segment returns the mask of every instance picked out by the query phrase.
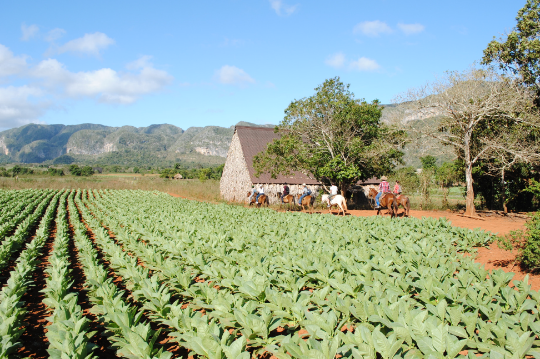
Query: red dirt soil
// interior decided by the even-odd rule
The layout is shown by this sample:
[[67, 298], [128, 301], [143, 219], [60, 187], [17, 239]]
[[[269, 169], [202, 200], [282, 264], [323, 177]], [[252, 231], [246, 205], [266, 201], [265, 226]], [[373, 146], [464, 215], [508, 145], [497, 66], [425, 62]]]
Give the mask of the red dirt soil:
[[[482, 219], [475, 219], [461, 216], [456, 213], [445, 211], [432, 211], [410, 210], [410, 217], [419, 218], [427, 217], [438, 218], [443, 217], [450, 221], [453, 226], [472, 229], [480, 229], [491, 232], [500, 236], [508, 234], [512, 231], [525, 229], [526, 219], [508, 216], [509, 217], [497, 216], [483, 216]], [[518, 265], [514, 265], [516, 255], [516, 251], [507, 251], [499, 248], [496, 243], [492, 243], [489, 248], [478, 248], [478, 253], [476, 257], [475, 262], [482, 264], [487, 270], [502, 269], [507, 272], [515, 272], [514, 280], [521, 280], [527, 275], [529, 275], [528, 283], [531, 285], [533, 290], [540, 290], [540, 274], [532, 274], [521, 269]], [[355, 216], [367, 217], [376, 215], [376, 210], [348, 210], [347, 214]], [[395, 220], [400, 220], [403, 212], [401, 207], [398, 212], [400, 217]], [[173, 193], [168, 194], [174, 197], [183, 197]], [[332, 214], [338, 213], [335, 209]], [[328, 213], [328, 211], [324, 211], [321, 213]]]

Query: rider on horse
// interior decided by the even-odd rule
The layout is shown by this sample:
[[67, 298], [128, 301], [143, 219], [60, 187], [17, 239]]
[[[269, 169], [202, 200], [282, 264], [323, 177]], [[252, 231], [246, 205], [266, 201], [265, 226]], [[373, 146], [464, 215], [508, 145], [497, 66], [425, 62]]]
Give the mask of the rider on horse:
[[257, 195], [258, 192], [254, 185], [252, 185], [251, 193], [249, 197], [248, 202], [250, 204], [252, 200], [253, 196]]
[[303, 183], [303, 191], [302, 195], [299, 199], [298, 204], [301, 205], [302, 203], [302, 199], [306, 196], [311, 195], [311, 189], [310, 191], [306, 184], [307, 183]]
[[388, 182], [387, 183], [387, 178], [386, 176], [382, 176], [381, 178], [381, 182], [379, 185], [379, 191], [375, 199], [376, 201], [376, 207], [377, 209], [380, 208], [380, 199], [383, 194], [391, 192], [390, 191], [390, 186]]
[[264, 189], [262, 184], [261, 184], [258, 189], [258, 193], [256, 197], [255, 203], [258, 203], [258, 200], [260, 196], [264, 194]]
[[330, 188], [330, 195], [328, 196], [327, 203], [327, 208], [330, 208], [331, 204], [331, 200], [338, 194], [338, 187], [334, 185], [333, 184]]
[[402, 192], [402, 188], [400, 182], [401, 181], [396, 180], [396, 184], [395, 184], [393, 192], [396, 196], [396, 197], [399, 201], [400, 196]]
[[283, 187], [283, 192], [281, 198], [281, 202], [284, 203], [284, 199], [288, 194], [289, 196], [290, 191], [289, 187], [286, 182]]

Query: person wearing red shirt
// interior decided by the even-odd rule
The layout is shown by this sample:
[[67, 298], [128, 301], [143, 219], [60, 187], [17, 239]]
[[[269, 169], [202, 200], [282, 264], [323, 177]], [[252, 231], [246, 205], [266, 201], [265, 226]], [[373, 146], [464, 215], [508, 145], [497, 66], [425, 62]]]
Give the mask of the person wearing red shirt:
[[400, 182], [398, 181], [396, 181], [396, 185], [395, 183], [394, 189], [393, 191], [396, 196], [400, 196], [402, 192], [402, 188]]
[[381, 207], [380, 206], [380, 198], [383, 193], [389, 193], [390, 191], [390, 187], [388, 181], [387, 183], [387, 178], [386, 176], [382, 176], [381, 178], [381, 182], [379, 185], [379, 191], [375, 199], [377, 208]]

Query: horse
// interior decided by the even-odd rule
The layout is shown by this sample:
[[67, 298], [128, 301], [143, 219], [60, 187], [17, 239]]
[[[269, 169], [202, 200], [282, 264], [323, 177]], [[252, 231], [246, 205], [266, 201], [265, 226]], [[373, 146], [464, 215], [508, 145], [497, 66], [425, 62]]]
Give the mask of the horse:
[[[302, 199], [302, 203], [300, 205], [300, 203], [298, 204], [302, 207], [302, 211], [303, 210], [311, 208], [312, 211], [313, 209], [312, 199], [314, 199], [315, 198], [311, 195], [307, 195]], [[302, 195], [303, 194], [297, 194], [297, 195], [298, 201]]]
[[[395, 195], [391, 193], [384, 193], [381, 197], [379, 201], [381, 206], [377, 210], [377, 215], [379, 215], [382, 207], [386, 207], [389, 211], [391, 215], [391, 218], [397, 216], [398, 206], [397, 200]], [[376, 189], [370, 187], [368, 198], [373, 201], [378, 193]]]
[[[257, 207], [258, 208], [265, 204], [267, 208], [269, 205], [268, 195], [262, 194], [259, 197], [259, 201], [256, 203], [256, 195], [253, 196], [249, 205], [250, 207], [252, 204], [256, 204]], [[249, 191], [247, 197], [250, 198], [248, 197], [252, 194]]]
[[[332, 199], [330, 203], [329, 213], [331, 213], [331, 210], [333, 206], [338, 206], [343, 216], [345, 216], [345, 212], [349, 209], [347, 209], [346, 200], [342, 195], [335, 195]], [[328, 194], [324, 194], [321, 199], [322, 204], [327, 203], [327, 201], [329, 196]]]
[[[283, 202], [280, 202], [280, 209], [283, 204], [295, 204], [295, 199], [293, 195], [289, 194], [283, 197]], [[282, 193], [280, 192], [277, 193], [277, 194], [280, 200], [281, 200]]]
[[408, 197], [401, 194], [396, 197], [397, 203], [398, 204], [397, 207], [398, 207], [401, 205], [404, 209], [404, 215], [407, 217], [409, 217], [410, 206], [410, 202], [409, 197]]

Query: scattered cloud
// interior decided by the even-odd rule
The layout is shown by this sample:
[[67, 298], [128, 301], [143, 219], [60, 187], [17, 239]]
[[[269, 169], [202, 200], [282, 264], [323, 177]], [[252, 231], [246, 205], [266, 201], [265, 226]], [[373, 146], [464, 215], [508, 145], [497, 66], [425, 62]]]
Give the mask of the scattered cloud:
[[0, 44], [0, 78], [3, 77], [19, 74], [26, 70], [27, 65], [25, 56], [16, 56], [4, 45]]
[[325, 64], [334, 68], [342, 68], [345, 64], [346, 59], [344, 54], [341, 51], [330, 56], [325, 60]]
[[330, 56], [325, 60], [325, 64], [331, 67], [338, 69], [345, 68], [349, 70], [364, 71], [374, 71], [380, 69], [381, 66], [374, 60], [366, 57], [361, 57], [357, 60], [348, 60], [343, 52], [339, 52]]
[[55, 29], [50, 30], [45, 37], [45, 40], [48, 42], [53, 42], [59, 39], [65, 35], [66, 31], [63, 29], [59, 28], [55, 28]]
[[172, 82], [173, 77], [165, 71], [155, 69], [152, 64], [148, 62], [149, 57], [143, 57], [127, 65], [130, 70], [138, 70], [138, 72], [118, 72], [109, 68], [105, 68], [93, 71], [71, 72], [61, 63], [54, 59], [48, 59], [41, 62], [32, 70], [32, 75], [43, 80], [47, 88], [54, 89], [68, 97], [77, 98], [89, 97], [96, 99], [100, 102], [122, 104], [129, 104], [138, 100], [140, 96], [160, 91]]
[[23, 41], [27, 41], [34, 37], [39, 31], [39, 27], [35, 24], [28, 26], [24, 23], [21, 26], [22, 35], [21, 40]]
[[282, 16], [289, 16], [293, 14], [296, 10], [298, 6], [299, 5], [289, 5], [285, 4], [282, 0], [269, 0], [270, 4], [272, 8], [276, 13], [277, 15]]
[[393, 33], [393, 29], [384, 22], [377, 20], [373, 21], [367, 21], [359, 23], [353, 28], [353, 34], [361, 34], [374, 37], [384, 34]]
[[42, 102], [36, 102], [31, 99], [35, 97], [39, 97], [43, 95], [42, 91], [38, 88], [27, 86], [22, 86], [18, 87], [12, 86], [0, 88], [0, 128], [3, 129], [17, 127], [31, 123], [42, 123], [42, 121], [38, 121], [38, 118], [43, 115], [49, 106], [49, 104]]
[[218, 82], [223, 84], [244, 86], [255, 82], [256, 81], [243, 70], [234, 66], [225, 65], [216, 71], [216, 78]]
[[377, 70], [381, 67], [380, 66], [375, 60], [364, 57], [360, 57], [359, 59], [355, 61], [351, 61], [349, 65], [349, 68], [353, 70], [364, 71], [373, 71]]
[[410, 24], [398, 23], [397, 26], [405, 35], [410, 35], [417, 34], [421, 32], [425, 29], [425, 26], [419, 23]]
[[100, 32], [97, 32], [92, 34], [85, 34], [83, 37], [72, 40], [57, 48], [54, 52], [60, 53], [71, 52], [90, 55], [98, 57], [100, 56], [100, 51], [115, 43], [113, 39], [109, 37], [105, 34]]

